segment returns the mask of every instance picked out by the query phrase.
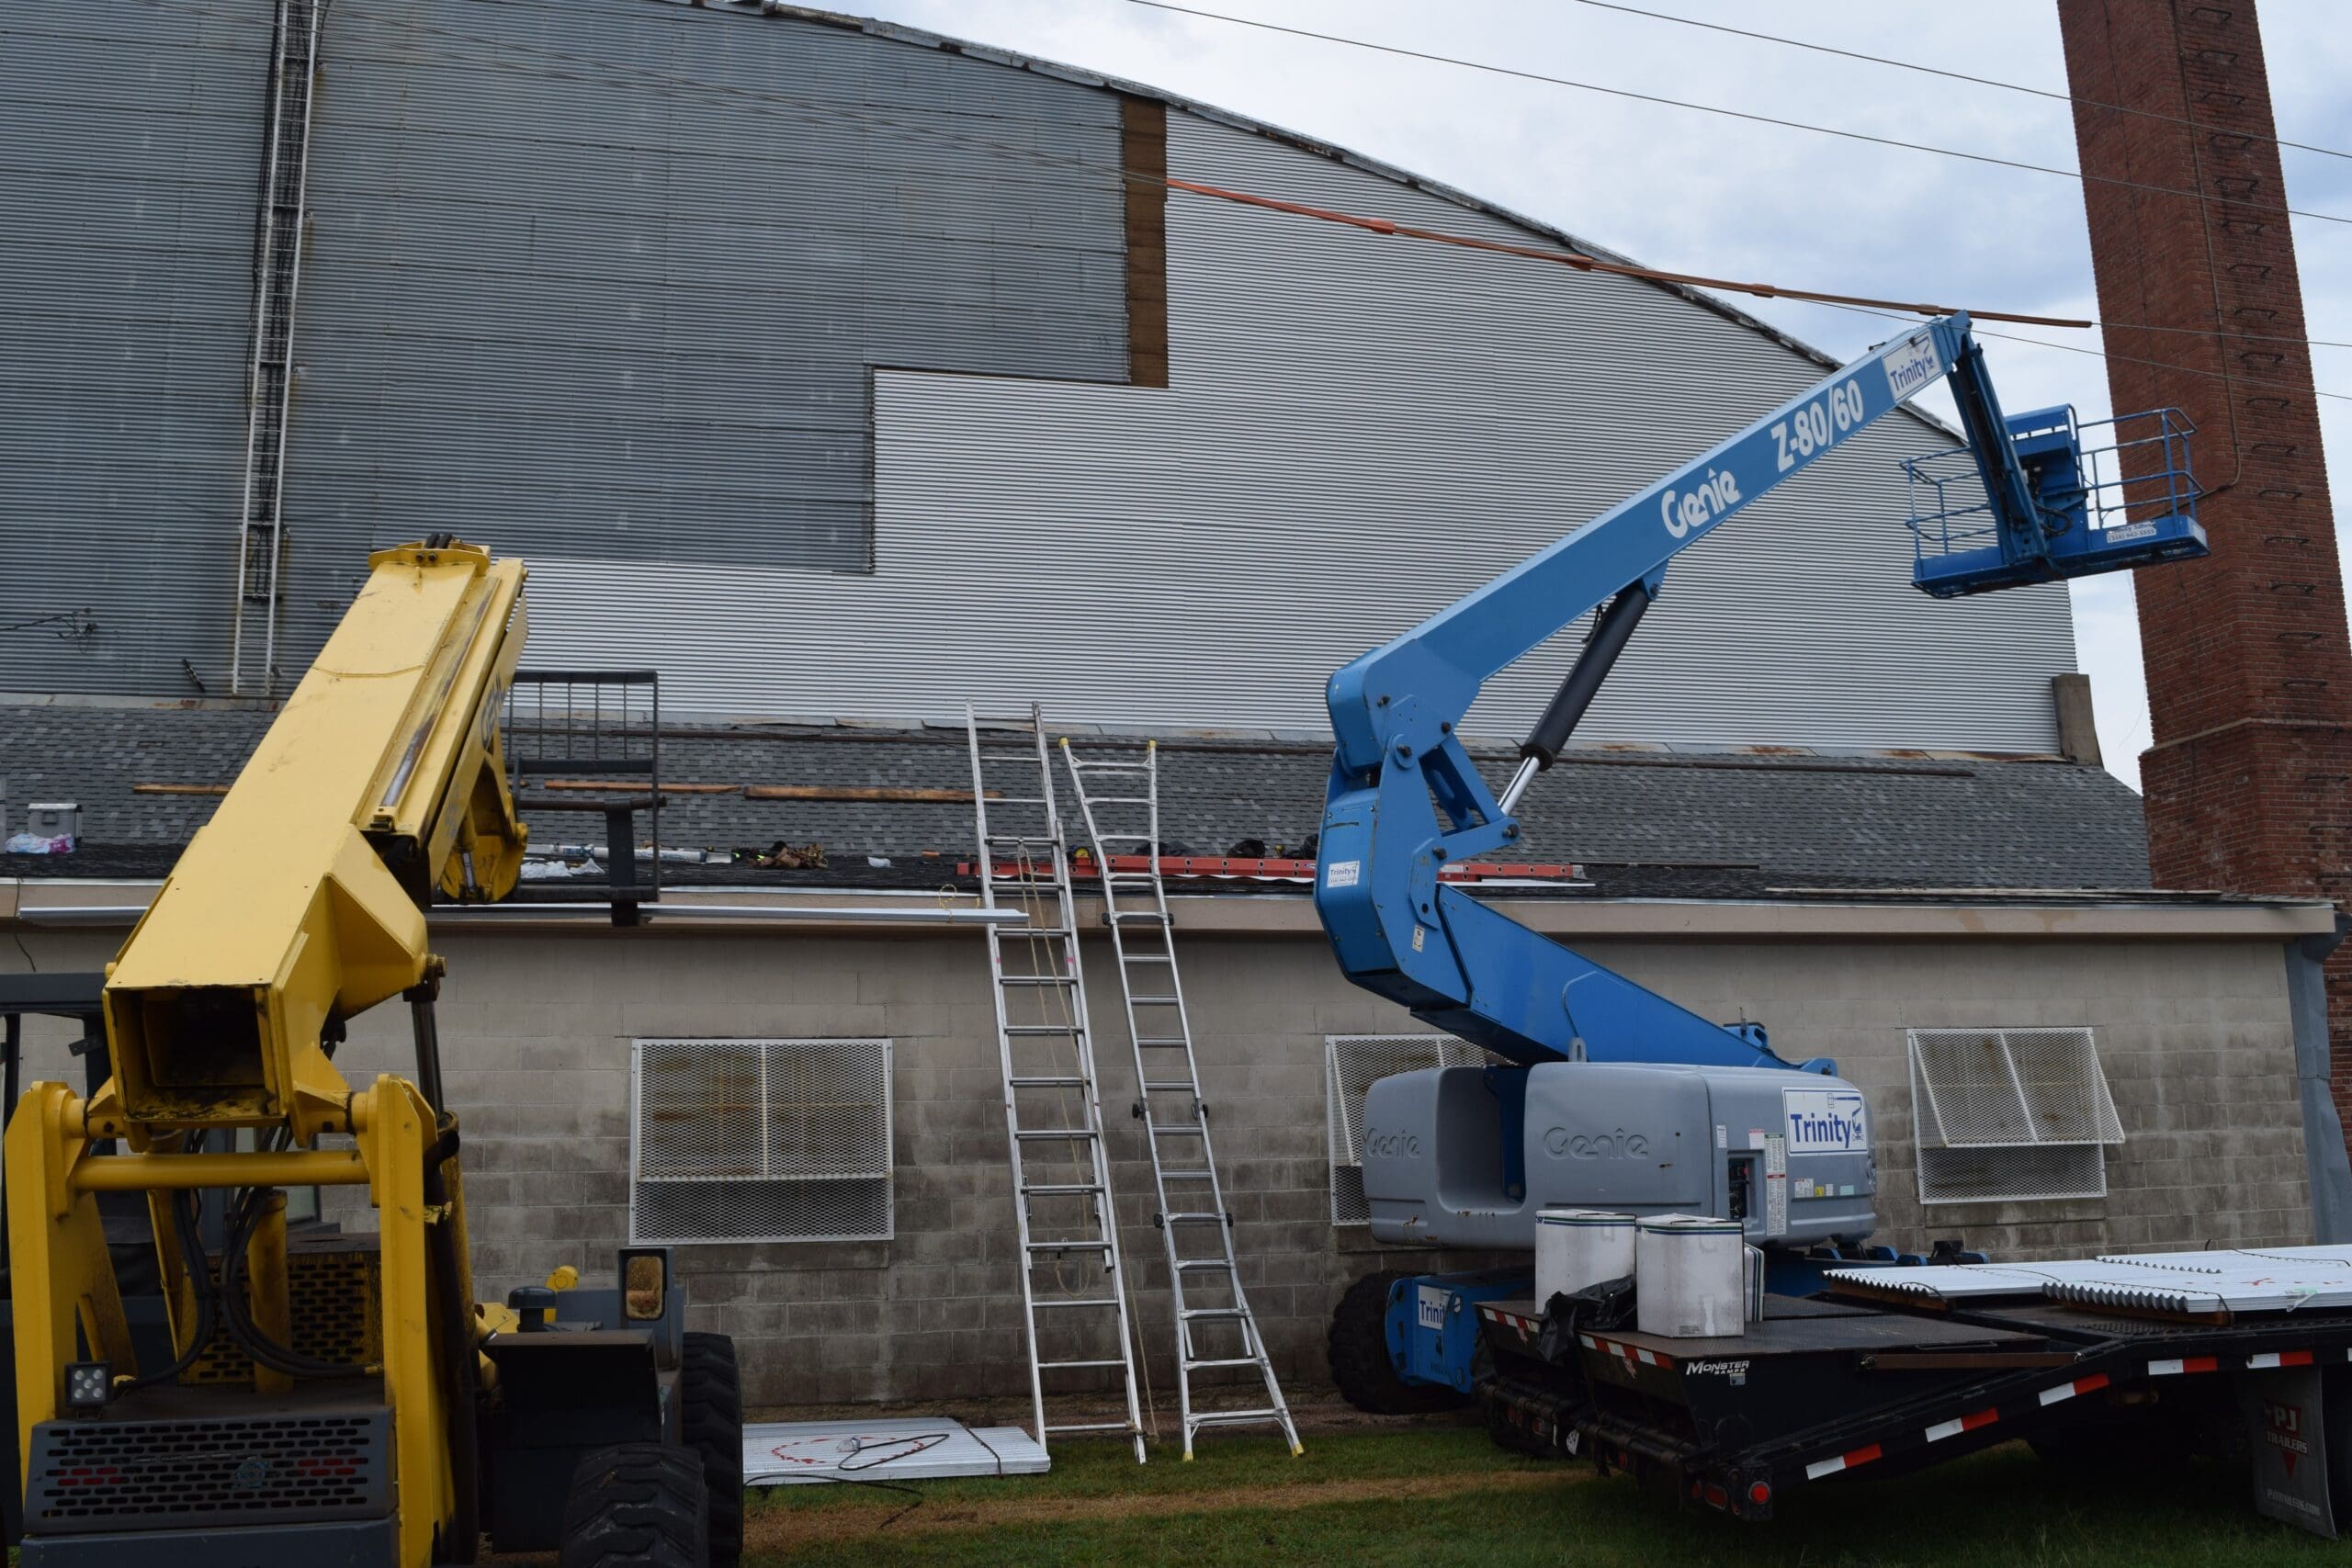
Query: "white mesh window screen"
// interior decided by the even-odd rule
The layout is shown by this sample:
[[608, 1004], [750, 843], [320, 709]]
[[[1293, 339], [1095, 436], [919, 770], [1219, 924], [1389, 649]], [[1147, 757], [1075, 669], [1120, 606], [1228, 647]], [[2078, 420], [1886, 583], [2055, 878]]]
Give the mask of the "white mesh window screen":
[[888, 1239], [893, 1233], [889, 1040], [716, 1040], [648, 1039], [636, 1042], [633, 1062], [631, 1236], [636, 1243], [851, 1240]]
[[1370, 1085], [1381, 1077], [1436, 1066], [1485, 1066], [1490, 1059], [1486, 1052], [1454, 1036], [1433, 1034], [1408, 1035], [1326, 1036], [1327, 1128], [1333, 1225], [1368, 1224], [1368, 1210], [1363, 1189], [1360, 1148], [1364, 1099]]
[[2036, 1200], [2106, 1196], [2105, 1149], [2125, 1140], [2089, 1028], [2028, 1028], [2024, 1029], [1924, 1029], [1908, 1031], [1909, 1067], [1920, 1198], [1923, 1203]]

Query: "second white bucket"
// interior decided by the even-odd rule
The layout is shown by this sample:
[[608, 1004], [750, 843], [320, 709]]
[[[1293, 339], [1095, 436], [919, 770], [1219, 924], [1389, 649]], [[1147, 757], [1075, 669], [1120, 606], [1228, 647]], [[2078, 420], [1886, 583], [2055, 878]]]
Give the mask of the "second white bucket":
[[1575, 1292], [1604, 1281], [1630, 1277], [1635, 1273], [1636, 1221], [1631, 1213], [1572, 1209], [1540, 1209], [1536, 1231], [1535, 1302], [1539, 1309], [1546, 1307], [1555, 1294]]
[[1744, 1333], [1747, 1291], [1746, 1245], [1739, 1222], [1688, 1214], [1645, 1217], [1638, 1222], [1635, 1267], [1637, 1326], [1641, 1332], [1676, 1337], [1735, 1337]]

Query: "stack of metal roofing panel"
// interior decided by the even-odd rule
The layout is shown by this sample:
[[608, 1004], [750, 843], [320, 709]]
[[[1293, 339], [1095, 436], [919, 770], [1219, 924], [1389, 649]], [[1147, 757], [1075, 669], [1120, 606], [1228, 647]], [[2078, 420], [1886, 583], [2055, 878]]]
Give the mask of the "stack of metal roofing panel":
[[2253, 1314], [2352, 1306], [2352, 1248], [2338, 1247], [2286, 1247], [2128, 1255], [2017, 1264], [1860, 1268], [1825, 1271], [1825, 1278], [1838, 1284], [1947, 1303], [2035, 1296], [2077, 1304], [2196, 1314], [2221, 1312]]
[[1884, 1266], [1825, 1270], [1824, 1277], [1833, 1282], [1877, 1292], [1945, 1303], [2045, 1295], [2054, 1281], [2078, 1274], [2094, 1274], [2110, 1271], [2101, 1261], [2085, 1259], [2003, 1265], [1928, 1265], [1914, 1267]]

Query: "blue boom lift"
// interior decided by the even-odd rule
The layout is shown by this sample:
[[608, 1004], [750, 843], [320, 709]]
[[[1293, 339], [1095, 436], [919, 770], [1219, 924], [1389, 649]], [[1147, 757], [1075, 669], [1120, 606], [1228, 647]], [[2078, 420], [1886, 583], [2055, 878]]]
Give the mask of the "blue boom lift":
[[[1320, 840], [1317, 908], [1348, 978], [1502, 1059], [1498, 1066], [1434, 1069], [1381, 1079], [1367, 1094], [1360, 1145], [1373, 1235], [1381, 1241], [1532, 1250], [1537, 1210], [1556, 1205], [1734, 1216], [1766, 1253], [1776, 1290], [1803, 1289], [1806, 1253], [1850, 1260], [1873, 1227], [1874, 1171], [1864, 1099], [1826, 1060], [1785, 1060], [1757, 1024], [1716, 1025], [1510, 919], [1438, 876], [1443, 865], [1509, 847], [1521, 832], [1512, 811], [1535, 775], [1553, 764], [1679, 555], [1765, 493], [1823, 458], [1943, 378], [1955, 398], [1966, 446], [1910, 463], [1916, 586], [1937, 598], [2020, 586], [2205, 555], [2182, 417], [2169, 409], [2109, 422], [2109, 441], [2088, 449], [2071, 407], [2004, 417], [1964, 313], [1931, 320], [1879, 347], [1330, 679], [1327, 694], [1337, 746]], [[1373, 1275], [1351, 1292], [1332, 1324], [1333, 1364], [1344, 1393], [1368, 1409], [1411, 1409], [1469, 1390], [1479, 1302], [1531, 1294], [1522, 1268], [1467, 1275]], [[1534, 728], [1499, 798], [1472, 762], [1457, 728], [1484, 682], [1589, 613], [1595, 615], [1580, 656]], [[1767, 1130], [1729, 1148], [1724, 1128]]]

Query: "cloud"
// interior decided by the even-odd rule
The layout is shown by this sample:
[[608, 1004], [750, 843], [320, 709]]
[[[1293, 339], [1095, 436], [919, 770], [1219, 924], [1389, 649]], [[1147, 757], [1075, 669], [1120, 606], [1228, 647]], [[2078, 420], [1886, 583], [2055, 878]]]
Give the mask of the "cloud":
[[[875, 0], [870, 14], [1149, 84], [1379, 157], [1660, 266], [1849, 292], [2059, 315], [2097, 315], [2080, 186], [2073, 180], [1740, 121], [1153, 10], [1119, 0]], [[1398, 0], [1187, 0], [1207, 9], [1657, 95], [2065, 169], [2076, 163], [2066, 105], [1575, 4], [1463, 0], [1437, 7]], [[2066, 81], [2054, 7], [2046, 0], [1974, 0], [1962, 15], [1939, 0], [1760, 11], [1724, 0], [1642, 0], [1654, 8], [2063, 93]], [[2352, 38], [2338, 0], [2270, 0], [2262, 17], [2276, 114], [2283, 137], [2352, 151]], [[2149, 730], [2129, 580], [2107, 577], [2074, 586], [2079, 660], [2092, 677], [2109, 766], [2133, 784]], [[2086, 420], [2109, 413], [2102, 364], [2080, 354], [1996, 340], [1987, 349], [2006, 402], [2020, 409], [2073, 401]], [[2352, 225], [2295, 220], [2310, 335], [2352, 343]], [[1885, 321], [1818, 307], [1740, 297], [1736, 303], [1841, 357], [1887, 335]], [[2352, 160], [2289, 150], [2284, 155], [2291, 205], [2352, 215]], [[2314, 349], [2317, 385], [2352, 394], [2352, 349]], [[2321, 401], [2327, 446], [2352, 452], [2352, 401]], [[2049, 331], [2030, 334], [2096, 349], [2096, 333]]]

